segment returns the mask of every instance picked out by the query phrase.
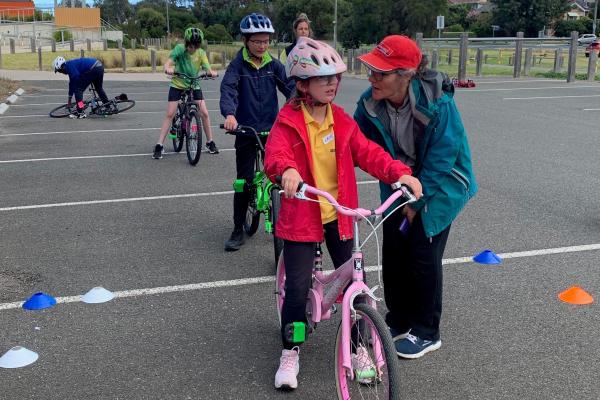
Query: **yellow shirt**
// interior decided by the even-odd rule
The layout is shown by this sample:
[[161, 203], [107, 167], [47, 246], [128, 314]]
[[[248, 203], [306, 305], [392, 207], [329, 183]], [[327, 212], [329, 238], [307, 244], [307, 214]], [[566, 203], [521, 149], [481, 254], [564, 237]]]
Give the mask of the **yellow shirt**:
[[[302, 109], [307, 129], [312, 156], [314, 177], [316, 186], [320, 189], [329, 193], [337, 200], [338, 192], [338, 181], [335, 148], [334, 123], [331, 106], [327, 104], [327, 109], [326, 116], [322, 124], [314, 120], [302, 103]], [[337, 214], [335, 208], [328, 203], [326, 199], [319, 197], [319, 200], [326, 202], [320, 204], [322, 222], [323, 224], [337, 220]]]

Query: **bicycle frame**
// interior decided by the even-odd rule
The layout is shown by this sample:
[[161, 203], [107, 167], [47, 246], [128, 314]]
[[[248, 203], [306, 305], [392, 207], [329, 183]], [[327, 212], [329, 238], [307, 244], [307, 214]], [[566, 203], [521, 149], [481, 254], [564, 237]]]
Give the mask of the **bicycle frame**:
[[[363, 255], [361, 249], [359, 230], [359, 221], [367, 217], [381, 215], [400, 197], [404, 195], [409, 196], [410, 201], [415, 198], [411, 194], [404, 190], [397, 191], [377, 209], [373, 211], [359, 208], [352, 210], [341, 207], [330, 194], [304, 184], [295, 197], [302, 199], [308, 199], [304, 193], [305, 192], [324, 197], [336, 208], [338, 213], [353, 217], [353, 248], [351, 257], [345, 263], [330, 274], [324, 274], [321, 268], [315, 265], [313, 269], [313, 284], [309, 291], [307, 303], [307, 307], [310, 311], [308, 318], [311, 325], [331, 318], [332, 308], [338, 295], [352, 282], [350, 286], [345, 290], [342, 302], [342, 343], [351, 343], [351, 316], [355, 311], [353, 306], [356, 296], [362, 296], [370, 306], [376, 309], [376, 302], [380, 300], [373, 293], [374, 289], [370, 289], [364, 281]], [[354, 373], [351, 361], [350, 346], [343, 346], [342, 352], [343, 366], [346, 370], [347, 375], [354, 380]], [[379, 361], [377, 367], [379, 371], [384, 364], [379, 343], [374, 343], [373, 347], [376, 357]], [[378, 338], [377, 334], [371, 337]]]

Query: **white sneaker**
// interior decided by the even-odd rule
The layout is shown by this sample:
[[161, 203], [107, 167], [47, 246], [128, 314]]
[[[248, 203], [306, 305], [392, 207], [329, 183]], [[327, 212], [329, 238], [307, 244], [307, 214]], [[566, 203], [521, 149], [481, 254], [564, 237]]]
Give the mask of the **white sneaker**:
[[299, 372], [299, 347], [295, 347], [291, 350], [282, 350], [282, 354], [280, 360], [280, 365], [275, 377], [275, 388], [293, 389], [297, 388], [297, 376]]

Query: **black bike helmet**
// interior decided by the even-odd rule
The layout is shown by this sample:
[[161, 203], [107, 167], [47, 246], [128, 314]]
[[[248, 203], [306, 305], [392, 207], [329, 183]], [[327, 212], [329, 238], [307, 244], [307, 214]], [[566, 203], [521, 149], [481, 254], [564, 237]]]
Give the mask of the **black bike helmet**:
[[184, 33], [184, 37], [186, 44], [200, 45], [204, 39], [204, 38], [203, 34], [201, 30], [195, 27], [190, 27], [186, 29]]

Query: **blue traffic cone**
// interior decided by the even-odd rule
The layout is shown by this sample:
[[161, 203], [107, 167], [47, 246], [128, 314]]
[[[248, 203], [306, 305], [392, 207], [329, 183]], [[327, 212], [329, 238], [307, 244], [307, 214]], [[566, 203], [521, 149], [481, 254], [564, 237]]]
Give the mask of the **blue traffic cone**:
[[483, 264], [500, 264], [502, 261], [502, 259], [492, 251], [488, 249], [487, 249], [473, 257], [473, 260], [478, 263]]
[[50, 295], [42, 292], [38, 292], [33, 295], [23, 304], [23, 308], [27, 310], [38, 310], [48, 308], [54, 306], [56, 303], [56, 299]]

